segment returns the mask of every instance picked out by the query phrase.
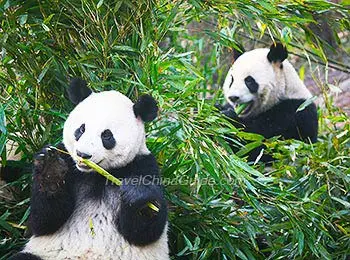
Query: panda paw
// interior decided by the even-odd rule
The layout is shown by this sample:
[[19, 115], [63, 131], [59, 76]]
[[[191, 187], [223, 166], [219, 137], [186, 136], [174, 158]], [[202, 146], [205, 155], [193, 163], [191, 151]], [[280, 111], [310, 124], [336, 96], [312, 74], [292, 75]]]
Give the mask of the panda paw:
[[40, 152], [35, 155], [34, 162], [34, 180], [38, 183], [39, 187], [39, 191], [44, 192], [50, 195], [57, 193], [60, 189], [60, 188], [65, 182], [65, 177], [68, 170], [68, 166], [66, 162], [59, 156], [58, 152], [54, 149], [50, 148], [50, 146], [45, 146]]
[[121, 196], [122, 204], [127, 208], [129, 212], [133, 212], [132, 215], [136, 215], [148, 219], [154, 218], [159, 212], [153, 209], [149, 205], [151, 203], [159, 209], [161, 204], [160, 200], [161, 196], [157, 190], [152, 191], [149, 187], [145, 187], [141, 185], [125, 185], [123, 184], [121, 188]]
[[[165, 228], [167, 217], [167, 208], [161, 187], [154, 185], [132, 185], [123, 183], [121, 187], [121, 202], [117, 226], [118, 230], [129, 243], [138, 246], [145, 246], [159, 239]], [[158, 211], [151, 208], [149, 203], [151, 203], [158, 208]]]
[[223, 106], [219, 103], [215, 103], [214, 107], [221, 112], [224, 108], [224, 106]]
[[223, 114], [227, 117], [235, 120], [239, 117], [238, 116], [235, 111], [233, 107], [228, 103], [223, 106], [223, 105], [216, 103], [215, 106], [215, 108], [219, 110], [219, 112]]
[[225, 115], [227, 117], [231, 119], [237, 119], [238, 117], [238, 116], [233, 108], [229, 108], [225, 110], [222, 110], [221, 113]]

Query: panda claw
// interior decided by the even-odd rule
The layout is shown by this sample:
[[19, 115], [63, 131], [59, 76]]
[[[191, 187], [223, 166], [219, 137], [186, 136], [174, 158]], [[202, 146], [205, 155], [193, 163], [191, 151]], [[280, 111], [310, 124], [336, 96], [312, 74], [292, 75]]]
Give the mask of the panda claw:
[[59, 190], [62, 185], [65, 185], [65, 176], [68, 170], [68, 166], [64, 159], [61, 158], [56, 151], [48, 146], [45, 146], [36, 156], [34, 160], [34, 172], [36, 177], [39, 177], [34, 179], [39, 182], [40, 191], [49, 194], [53, 195]]

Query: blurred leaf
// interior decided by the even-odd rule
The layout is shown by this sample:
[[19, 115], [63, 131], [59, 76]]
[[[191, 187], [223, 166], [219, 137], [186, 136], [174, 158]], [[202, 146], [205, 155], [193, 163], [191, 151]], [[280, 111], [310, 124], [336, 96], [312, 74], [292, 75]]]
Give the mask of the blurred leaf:
[[331, 197], [332, 199], [342, 204], [347, 208], [350, 209], [350, 203], [346, 201], [336, 197]]
[[99, 2], [98, 2], [96, 7], [97, 7], [98, 10], [102, 5], [104, 1], [103, 0], [99, 0]]
[[5, 147], [6, 143], [7, 130], [6, 127], [6, 121], [4, 108], [0, 103], [0, 130], [1, 134], [0, 139], [0, 155], [1, 155]]
[[42, 26], [45, 31], [48, 32], [50, 31], [50, 29], [46, 24], [42, 23]]
[[296, 111], [297, 112], [299, 112], [303, 110], [308, 106], [312, 104], [317, 98], [317, 96], [314, 96], [310, 98], [305, 101], [300, 105]]

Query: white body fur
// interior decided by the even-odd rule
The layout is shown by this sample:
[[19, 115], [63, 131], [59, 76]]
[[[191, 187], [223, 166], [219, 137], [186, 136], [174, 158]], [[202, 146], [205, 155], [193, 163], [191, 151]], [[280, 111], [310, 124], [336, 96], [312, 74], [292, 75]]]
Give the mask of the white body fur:
[[[225, 79], [223, 87], [225, 97], [230, 104], [234, 107], [234, 103], [228, 98], [231, 96], [235, 96], [239, 97], [239, 103], [246, 103], [254, 100], [254, 105], [251, 111], [247, 116], [257, 115], [271, 108], [281, 100], [286, 99], [307, 99], [311, 97], [311, 94], [299, 77], [293, 66], [292, 66], [288, 60], [282, 62], [283, 69], [280, 69], [280, 63], [270, 63], [267, 57], [270, 49], [262, 48], [246, 52], [239, 56], [230, 69]], [[253, 77], [259, 85], [258, 94], [252, 94], [247, 87], [244, 81], [244, 79], [249, 76]], [[233, 82], [231, 85], [232, 79], [233, 76]]]
[[[84, 198], [78, 198], [82, 203], [78, 204], [74, 213], [58, 231], [51, 235], [37, 237], [33, 236], [27, 244], [23, 251], [35, 254], [45, 260], [74, 260], [78, 259], [83, 260], [111, 260], [168, 260], [167, 227], [165, 227], [164, 231], [159, 240], [147, 246], [139, 247], [131, 245], [121, 236], [117, 230], [112, 214], [118, 210], [114, 205], [118, 205], [118, 188], [114, 186], [109, 186], [106, 190], [106, 198], [108, 199], [84, 202]], [[93, 233], [91, 230], [91, 223], [93, 227]]]

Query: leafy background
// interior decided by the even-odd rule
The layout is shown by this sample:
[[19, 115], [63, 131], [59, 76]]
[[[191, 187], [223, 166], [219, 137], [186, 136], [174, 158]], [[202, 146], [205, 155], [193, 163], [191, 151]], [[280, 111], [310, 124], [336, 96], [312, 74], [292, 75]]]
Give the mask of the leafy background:
[[[26, 240], [25, 224], [29, 214], [30, 174], [29, 164], [34, 153], [47, 143], [56, 144], [61, 141], [63, 123], [72, 106], [67, 100], [65, 91], [70, 77], [79, 75], [90, 82], [90, 87], [97, 91], [115, 89], [135, 100], [140, 93], [150, 93], [158, 100], [161, 110], [158, 120], [148, 126], [148, 146], [157, 157], [164, 178], [175, 181], [166, 190], [170, 211], [169, 241], [172, 259], [347, 259], [350, 254], [350, 204], [349, 200], [350, 168], [350, 127], [348, 114], [341, 108], [334, 106], [334, 93], [340, 89], [327, 75], [333, 70], [349, 74], [349, 3], [338, 1], [334, 3], [321, 0], [297, 1], [214, 1], [119, 0], [5, 1], [0, 1], [0, 85], [1, 89], [0, 124], [0, 151], [3, 165], [14, 163], [6, 159], [13, 148], [22, 160], [16, 163], [23, 167], [24, 174], [18, 179], [2, 184], [1, 191], [11, 191], [10, 197], [0, 198], [0, 258], [5, 259], [23, 246]], [[247, 49], [269, 46], [273, 40], [280, 40], [287, 44], [302, 79], [312, 77], [319, 104], [320, 137], [318, 143], [312, 145], [290, 140], [284, 141], [273, 138], [269, 140], [234, 129], [214, 108], [214, 103], [223, 101], [220, 87], [231, 63], [233, 49], [243, 46]], [[247, 164], [243, 155], [263, 141], [278, 160], [270, 168], [260, 164]], [[235, 156], [223, 140], [224, 133], [233, 133], [250, 142]]]

